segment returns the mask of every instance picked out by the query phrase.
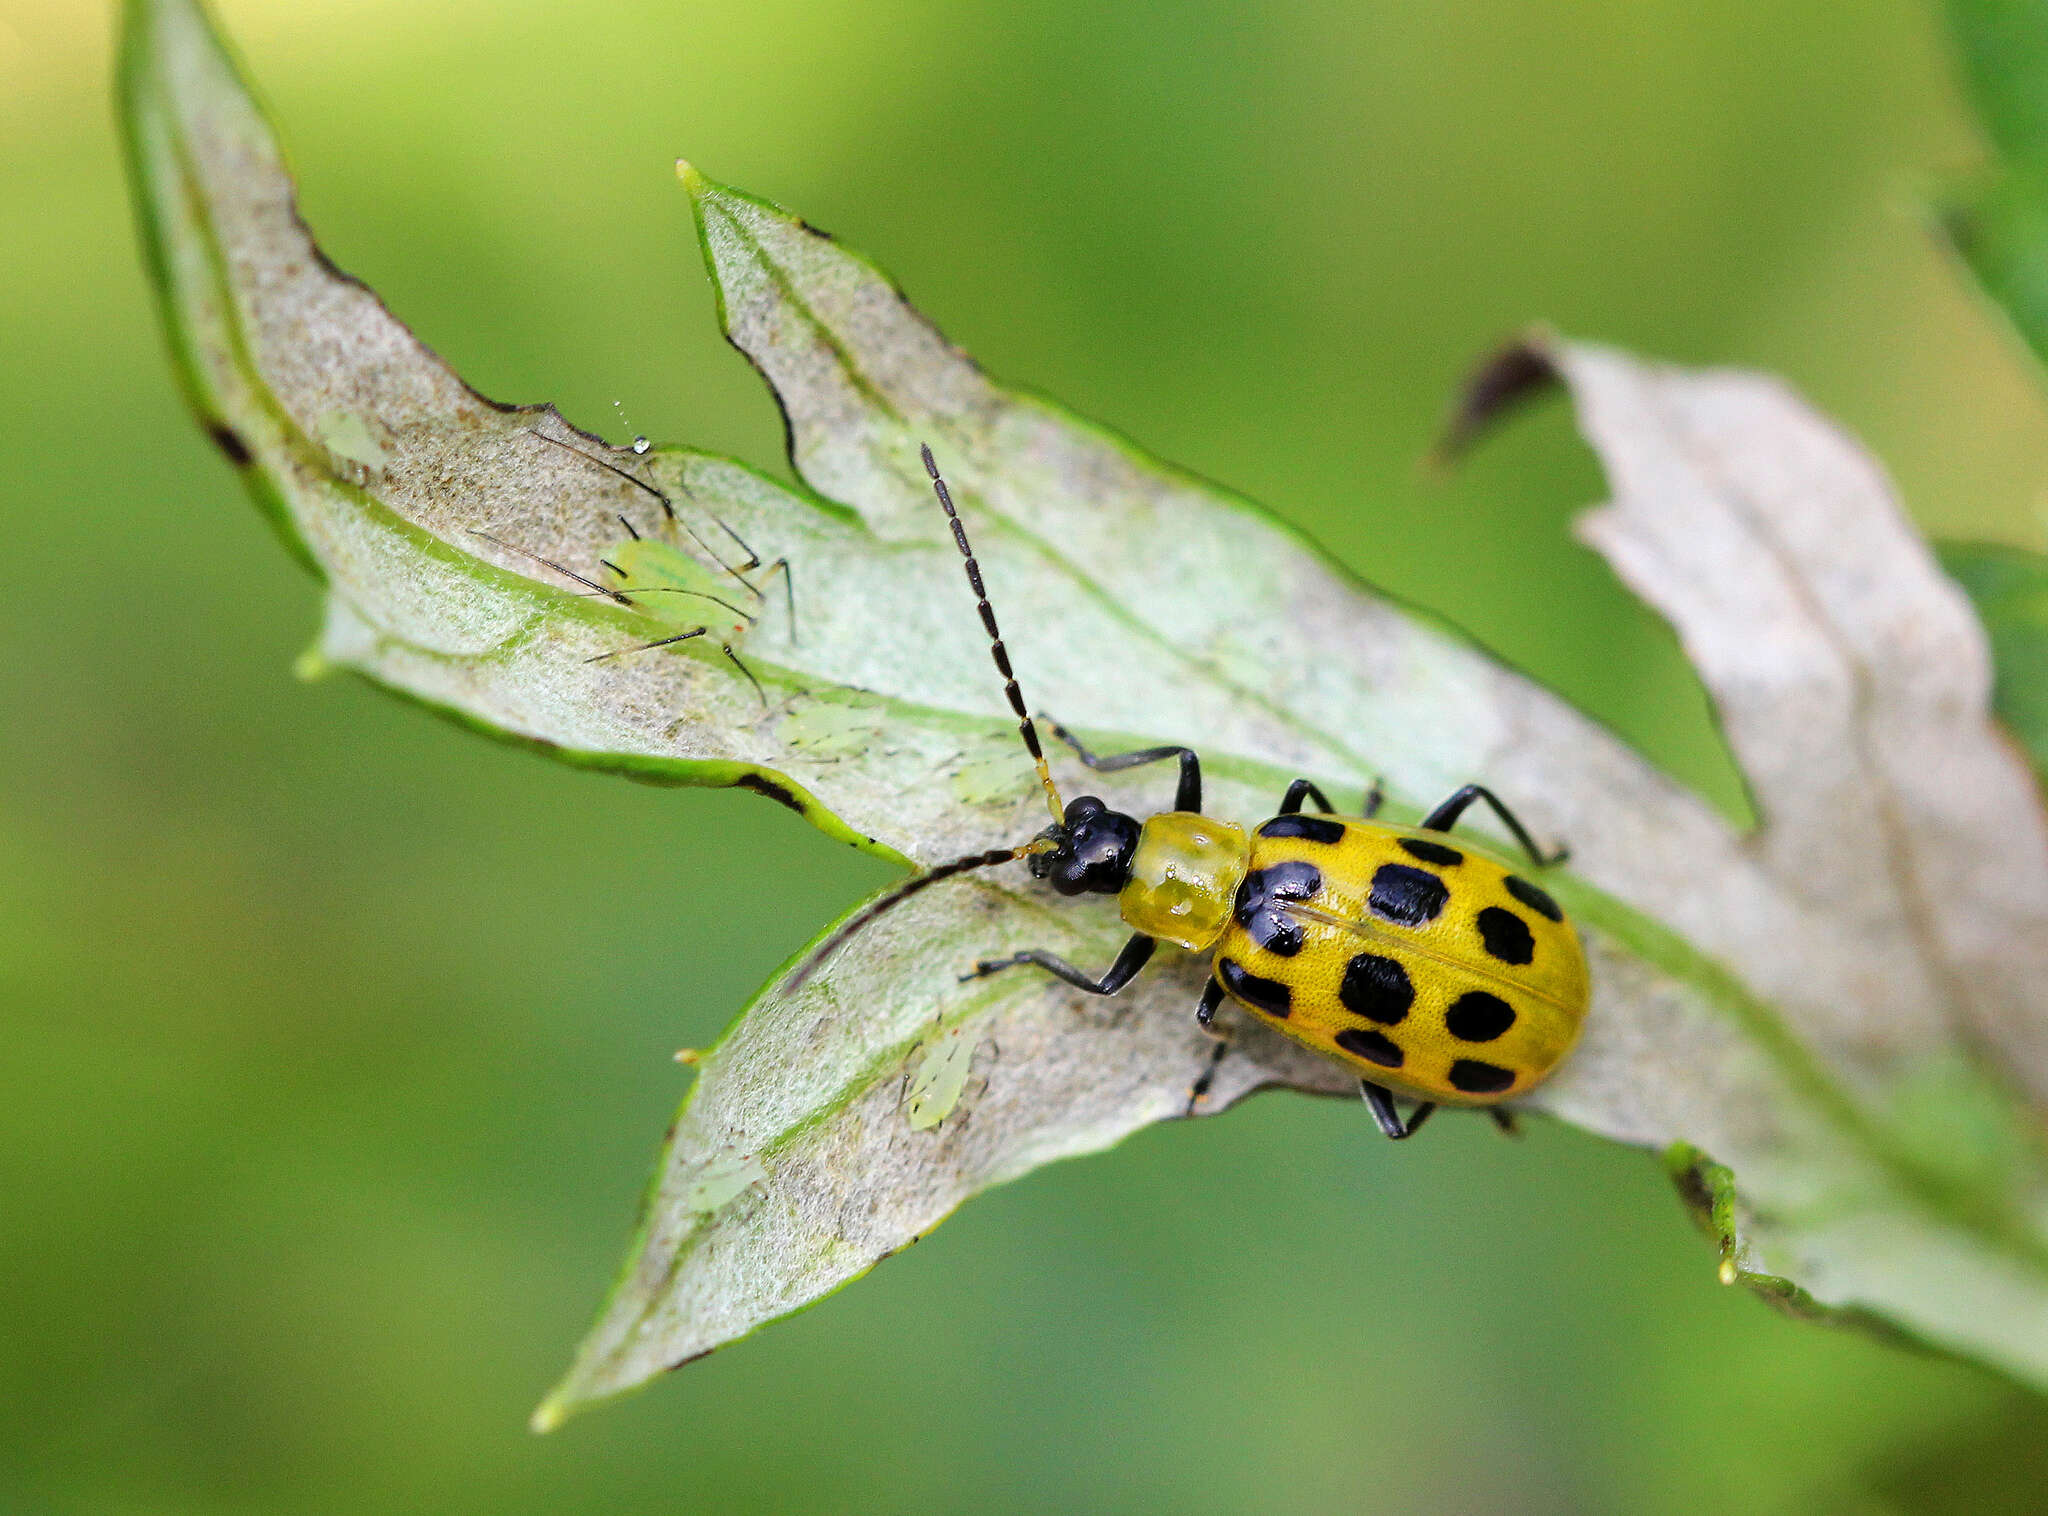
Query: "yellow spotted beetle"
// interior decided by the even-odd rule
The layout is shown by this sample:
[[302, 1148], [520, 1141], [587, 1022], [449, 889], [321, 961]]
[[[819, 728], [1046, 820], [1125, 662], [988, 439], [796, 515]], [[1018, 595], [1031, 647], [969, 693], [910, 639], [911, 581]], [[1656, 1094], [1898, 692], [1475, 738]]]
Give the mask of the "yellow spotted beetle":
[[[1481, 785], [1465, 784], [1414, 827], [1377, 822], [1377, 785], [1359, 817], [1337, 817], [1322, 790], [1307, 778], [1289, 784], [1276, 815], [1252, 830], [1202, 814], [1202, 774], [1196, 752], [1174, 744], [1114, 755], [1094, 755], [1056, 722], [1049, 727], [1092, 770], [1109, 773], [1172, 759], [1180, 766], [1174, 808], [1142, 822], [1087, 794], [1063, 803], [1012, 669], [964, 527], [928, 446], [921, 455], [958, 546], [998, 668], [1053, 816], [1053, 824], [1027, 844], [959, 858], [915, 877], [847, 921], [798, 972], [792, 988], [848, 936], [913, 893], [959, 873], [1020, 859], [1063, 895], [1114, 894], [1133, 934], [1108, 970], [1096, 977], [1042, 949], [981, 961], [964, 980], [1030, 964], [1091, 995], [1114, 996], [1139, 974], [1162, 940], [1215, 957], [1195, 1016], [1206, 1029], [1226, 997], [1263, 1022], [1357, 1073], [1366, 1103], [1389, 1139], [1412, 1136], [1439, 1103], [1483, 1107], [1505, 1128], [1510, 1122], [1498, 1103], [1526, 1092], [1548, 1075], [1573, 1045], [1588, 1010], [1589, 980], [1581, 942], [1554, 898], [1507, 863], [1446, 835], [1474, 801], [1485, 801], [1539, 869], [1560, 861], [1564, 851], [1545, 856], [1509, 808]], [[1396, 1089], [1419, 1102], [1404, 1121], [1393, 1100]]]

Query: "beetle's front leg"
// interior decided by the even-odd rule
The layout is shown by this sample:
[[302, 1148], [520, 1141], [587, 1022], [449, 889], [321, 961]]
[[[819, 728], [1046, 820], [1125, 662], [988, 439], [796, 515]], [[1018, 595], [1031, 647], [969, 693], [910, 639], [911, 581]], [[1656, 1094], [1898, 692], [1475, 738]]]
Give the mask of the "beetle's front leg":
[[971, 973], [961, 976], [961, 983], [988, 976], [1011, 967], [1029, 964], [1042, 968], [1069, 985], [1094, 995], [1112, 996], [1129, 984], [1148, 962], [1157, 946], [1156, 940], [1140, 932], [1129, 940], [1109, 969], [1097, 979], [1063, 959], [1045, 950], [1029, 950], [998, 959], [979, 961]]

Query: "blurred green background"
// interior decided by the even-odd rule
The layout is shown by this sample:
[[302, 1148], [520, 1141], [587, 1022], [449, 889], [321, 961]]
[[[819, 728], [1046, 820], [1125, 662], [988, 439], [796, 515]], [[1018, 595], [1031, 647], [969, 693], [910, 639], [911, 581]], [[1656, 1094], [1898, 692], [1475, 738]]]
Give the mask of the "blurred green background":
[[[749, 795], [644, 789], [493, 746], [355, 683], [295, 684], [317, 601], [182, 408], [139, 271], [108, 106], [109, 7], [96, 0], [0, 0], [0, 494], [10, 558], [0, 622], [0, 1509], [39, 1511], [1861, 1511], [2036, 1509], [2048, 1479], [2048, 1414], [1980, 1372], [1789, 1321], [1724, 1287], [1652, 1160], [1538, 1121], [1520, 1145], [1458, 1120], [1391, 1150], [1356, 1108], [1275, 1095], [992, 1193], [844, 1295], [543, 1440], [522, 1429], [615, 1269], [654, 1146], [685, 1084], [670, 1051], [709, 1040], [777, 961], [887, 873]], [[1270, 503], [1371, 579], [1458, 619], [1724, 800], [1730, 780], [1672, 641], [1564, 531], [1600, 480], [1557, 407], [1527, 418], [1444, 485], [1416, 469], [1455, 379], [1479, 350], [1531, 318], [1671, 358], [1778, 369], [1875, 445], [1930, 531], [2040, 543], [2048, 416], [2037, 377], [1931, 244], [1920, 207], [1935, 182], [1977, 158], [1933, 14], [1917, 4], [1760, 0], [1140, 7], [824, 0], [576, 5], [525, 0], [222, 0], [219, 10], [278, 116], [323, 243], [488, 395], [557, 402], [583, 426], [698, 443], [785, 468], [773, 405], [719, 335], [671, 159], [779, 200], [869, 252], [984, 363]], [[775, 858], [777, 909], [731, 889]]]

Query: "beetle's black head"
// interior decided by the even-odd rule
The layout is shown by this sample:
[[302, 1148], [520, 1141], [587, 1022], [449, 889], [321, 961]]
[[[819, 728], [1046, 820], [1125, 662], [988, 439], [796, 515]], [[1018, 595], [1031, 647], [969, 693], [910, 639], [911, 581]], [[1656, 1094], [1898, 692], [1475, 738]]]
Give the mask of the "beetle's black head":
[[1132, 860], [1139, 838], [1140, 824], [1134, 817], [1110, 809], [1096, 796], [1079, 796], [1065, 806], [1065, 823], [1049, 828], [1042, 836], [1056, 845], [1049, 851], [1029, 855], [1029, 867], [1034, 877], [1051, 880], [1059, 892], [1068, 896], [1089, 893], [1117, 894], [1131, 878]]

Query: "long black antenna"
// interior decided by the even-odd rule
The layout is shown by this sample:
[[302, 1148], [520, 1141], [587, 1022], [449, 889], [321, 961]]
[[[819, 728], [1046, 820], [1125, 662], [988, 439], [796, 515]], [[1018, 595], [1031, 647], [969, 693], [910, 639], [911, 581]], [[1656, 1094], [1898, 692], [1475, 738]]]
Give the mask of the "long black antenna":
[[820, 965], [846, 941], [879, 916], [937, 882], [967, 872], [1021, 859], [1043, 845], [1036, 841], [1013, 848], [993, 849], [943, 863], [903, 883], [852, 916], [818, 946], [795, 971], [783, 987], [783, 994], [793, 994], [804, 985]]
[[1005, 693], [1019, 721], [1022, 740], [1036, 767], [1055, 824], [1064, 825], [1064, 808], [1039, 739], [1038, 733], [1016, 679], [986, 591], [981, 571], [964, 527], [928, 445], [922, 445], [921, 456], [965, 564], [967, 578], [976, 597], [979, 613], [990, 641], [993, 661], [1005, 682]]
[[[990, 642], [993, 661], [1005, 682], [1006, 695], [1018, 718], [1024, 743], [1035, 764], [1056, 826], [1064, 826], [1064, 807], [1004, 646], [979, 566], [962, 523], [929, 446], [921, 446], [921, 456], [939, 502], [947, 516]], [[936, 883], [970, 871], [997, 866], [1052, 849], [1055, 835], [1049, 833], [1014, 847], [992, 849], [948, 861], [910, 879], [858, 911], [833, 932], [794, 970], [781, 989], [783, 994], [795, 994], [844, 943], [883, 914]]]

